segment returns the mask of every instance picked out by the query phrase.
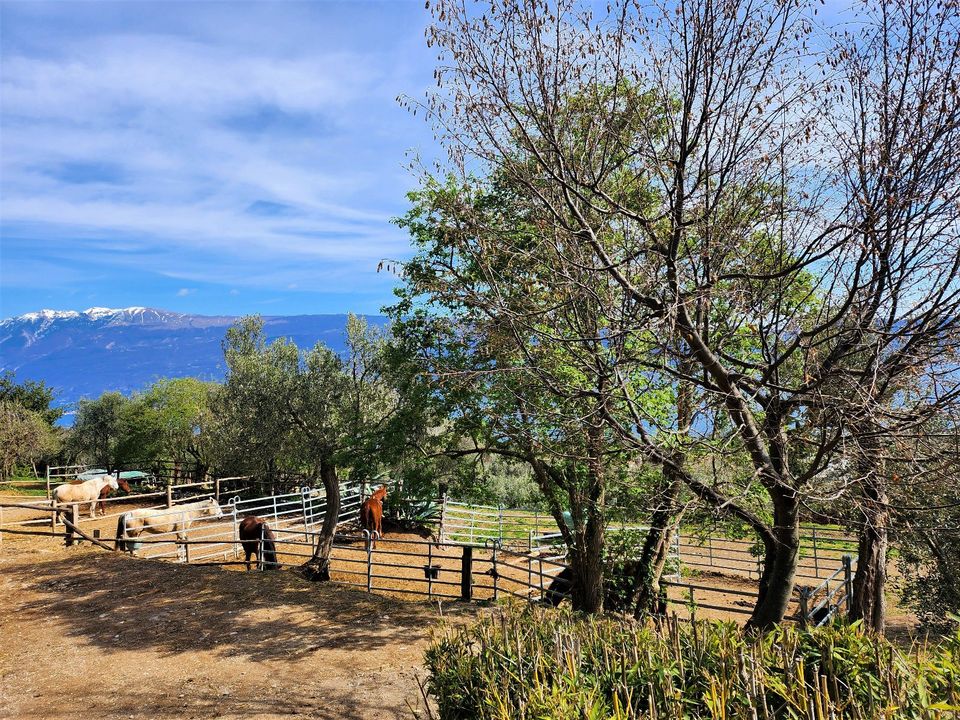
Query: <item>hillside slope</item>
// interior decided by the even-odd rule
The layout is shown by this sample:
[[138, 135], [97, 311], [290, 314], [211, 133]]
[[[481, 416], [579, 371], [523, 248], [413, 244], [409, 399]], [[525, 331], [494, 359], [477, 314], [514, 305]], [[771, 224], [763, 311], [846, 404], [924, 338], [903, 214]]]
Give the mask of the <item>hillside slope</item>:
[[[96, 397], [105, 391], [114, 390], [129, 393], [163, 377], [195, 377], [207, 380], [222, 379], [225, 373], [221, 344], [227, 328], [235, 321], [236, 317], [192, 315], [149, 308], [133, 307], [123, 309], [91, 308], [83, 312], [44, 310], [0, 321], [0, 369], [16, 371], [17, 380], [42, 380], [56, 389], [58, 403], [68, 405], [83, 397]], [[321, 341], [339, 353], [345, 349], [346, 314], [263, 317], [267, 338], [288, 337], [301, 347], [310, 347]], [[370, 315], [368, 322], [384, 325], [385, 318]]]

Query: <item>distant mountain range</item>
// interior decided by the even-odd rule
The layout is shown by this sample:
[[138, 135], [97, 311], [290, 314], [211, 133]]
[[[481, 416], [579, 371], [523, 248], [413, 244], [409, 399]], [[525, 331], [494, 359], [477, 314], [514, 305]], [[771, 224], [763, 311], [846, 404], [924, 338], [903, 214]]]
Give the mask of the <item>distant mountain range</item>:
[[[0, 321], [0, 369], [16, 371], [16, 380], [42, 380], [55, 389], [59, 405], [69, 405], [84, 397], [96, 397], [106, 391], [116, 390], [125, 393], [141, 389], [159, 378], [194, 377], [206, 380], [222, 380], [225, 372], [221, 344], [227, 328], [238, 318], [229, 316], [208, 316], [178, 313], [143, 307], [131, 307], [121, 309], [91, 308], [82, 312], [43, 310]], [[345, 350], [346, 315], [264, 316], [264, 331], [269, 340], [285, 336], [301, 347], [310, 347], [321, 341], [338, 353]], [[386, 324], [386, 319], [380, 316], [367, 316], [371, 324]]]

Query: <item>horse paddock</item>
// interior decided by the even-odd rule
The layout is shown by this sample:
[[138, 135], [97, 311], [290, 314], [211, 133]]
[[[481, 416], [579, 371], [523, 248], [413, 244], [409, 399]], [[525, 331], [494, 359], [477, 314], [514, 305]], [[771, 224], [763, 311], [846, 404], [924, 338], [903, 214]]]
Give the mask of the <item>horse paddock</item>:
[[[104, 718], [412, 718], [411, 708], [423, 707], [417, 678], [423, 676], [422, 655], [434, 628], [442, 621], [436, 604], [403, 602], [339, 585], [310, 583], [289, 572], [240, 573], [126, 556], [83, 545], [67, 548], [52, 538], [6, 536], [0, 548], [0, 718], [48, 720], [81, 716]], [[443, 603], [441, 609], [446, 622], [463, 622], [475, 616], [476, 607], [463, 603]]]

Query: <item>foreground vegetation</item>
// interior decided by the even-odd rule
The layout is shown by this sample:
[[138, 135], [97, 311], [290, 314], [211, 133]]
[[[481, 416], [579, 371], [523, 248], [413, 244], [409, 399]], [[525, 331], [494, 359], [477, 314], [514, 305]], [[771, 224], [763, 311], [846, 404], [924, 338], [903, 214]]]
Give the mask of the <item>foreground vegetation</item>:
[[851, 625], [811, 629], [783, 626], [763, 635], [745, 634], [733, 623], [664, 621], [660, 624], [625, 623], [612, 619], [527, 608], [507, 610], [439, 638], [427, 652], [428, 689], [437, 702], [440, 720], [566, 720], [570, 718], [722, 718], [726, 719], [863, 718], [934, 719], [960, 717], [960, 633], [946, 639], [939, 645], [906, 652]]

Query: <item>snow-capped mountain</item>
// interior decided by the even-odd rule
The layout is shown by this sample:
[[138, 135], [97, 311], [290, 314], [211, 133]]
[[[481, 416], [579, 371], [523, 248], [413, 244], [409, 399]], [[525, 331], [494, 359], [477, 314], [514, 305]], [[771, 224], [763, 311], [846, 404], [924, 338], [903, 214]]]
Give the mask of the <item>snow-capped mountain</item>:
[[[237, 318], [229, 316], [202, 316], [141, 307], [115, 309], [95, 307], [82, 311], [40, 310], [0, 321], [0, 370], [14, 370], [17, 380], [43, 380], [56, 390], [59, 404], [72, 404], [82, 397], [95, 397], [105, 391], [116, 390], [127, 393], [142, 388], [159, 378], [189, 376], [204, 379], [222, 379], [224, 371], [221, 343], [226, 330]], [[264, 327], [267, 338], [288, 337], [301, 347], [310, 347], [321, 341], [340, 353], [345, 347], [345, 315], [264, 316]], [[384, 324], [385, 318], [374, 316], [367, 318], [373, 324]]]

